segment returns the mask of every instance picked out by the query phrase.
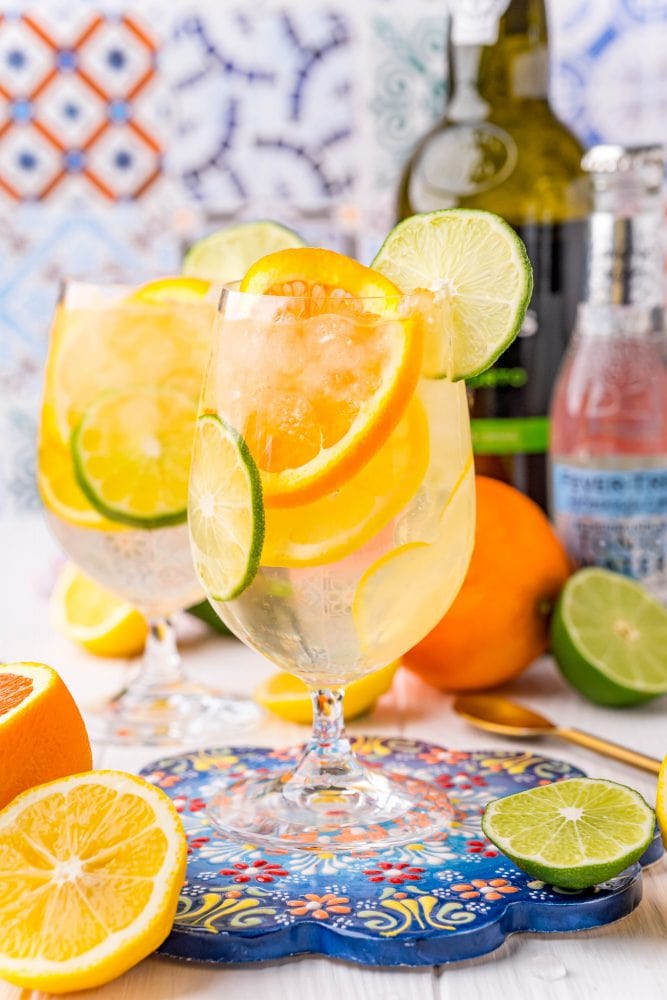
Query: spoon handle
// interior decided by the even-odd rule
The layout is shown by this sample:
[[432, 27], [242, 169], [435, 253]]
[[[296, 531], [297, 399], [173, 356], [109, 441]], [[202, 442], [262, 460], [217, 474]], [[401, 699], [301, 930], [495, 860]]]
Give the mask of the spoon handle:
[[659, 773], [661, 761], [631, 749], [574, 728], [557, 728], [557, 735], [571, 742], [609, 757], [619, 760], [655, 774]]

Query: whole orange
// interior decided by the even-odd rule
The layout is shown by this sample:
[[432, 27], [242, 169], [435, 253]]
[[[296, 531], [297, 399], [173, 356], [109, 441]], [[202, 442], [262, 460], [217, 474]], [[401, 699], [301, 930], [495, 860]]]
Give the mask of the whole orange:
[[572, 570], [568, 558], [547, 517], [537, 505], [518, 490], [495, 479], [476, 476], [477, 517], [474, 549], [468, 573], [459, 594], [445, 616], [425, 638], [403, 657], [405, 664], [427, 681], [442, 690], [457, 691], [484, 689], [504, 683], [517, 675], [546, 650], [548, 643], [548, 625], [552, 605]]
[[52, 668], [39, 663], [14, 663], [0, 665], [0, 808], [4, 808], [16, 795], [33, 786], [75, 773], [89, 770], [92, 765], [91, 747], [82, 717], [66, 685]]

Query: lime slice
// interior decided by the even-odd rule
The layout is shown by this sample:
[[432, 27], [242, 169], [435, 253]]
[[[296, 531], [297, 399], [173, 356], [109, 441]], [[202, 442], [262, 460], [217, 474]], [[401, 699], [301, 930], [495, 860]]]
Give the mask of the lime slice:
[[572, 889], [582, 889], [601, 883], [623, 871], [641, 857], [653, 838], [655, 814], [638, 792], [623, 785], [603, 779], [574, 778], [534, 788], [489, 802], [483, 815], [482, 828], [485, 835], [522, 870], [549, 884]]
[[115, 391], [103, 394], [87, 408], [71, 439], [71, 448], [76, 480], [93, 507], [112, 521], [143, 528], [153, 528], [185, 522], [190, 455], [198, 405], [187, 396], [169, 389], [147, 387]]
[[215, 601], [227, 601], [237, 596], [250, 585], [258, 570], [264, 537], [264, 512], [260, 474], [244, 440], [235, 430], [216, 415], [204, 414], [198, 420], [193, 451], [189, 499], [189, 525], [196, 571], [209, 596]]
[[638, 583], [604, 569], [589, 568], [581, 570], [569, 579], [562, 591], [553, 616], [551, 632], [552, 650], [561, 672], [577, 690], [592, 701], [604, 705], [631, 705], [667, 693], [667, 610]]
[[210, 289], [210, 282], [194, 277], [178, 277], [159, 278], [140, 287], [129, 297], [128, 301], [134, 301], [158, 303], [169, 302], [186, 302], [205, 298]]
[[286, 249], [305, 246], [304, 241], [292, 230], [272, 221], [267, 220], [243, 223], [218, 230], [194, 244], [186, 253], [183, 263], [183, 274], [221, 283], [225, 283], [240, 280], [258, 259], [270, 253]]
[[514, 340], [521, 326], [532, 292], [532, 271], [523, 243], [511, 227], [495, 214], [471, 209], [448, 209], [409, 217], [397, 225], [389, 234], [372, 265], [406, 293], [425, 290], [440, 316], [435, 328], [427, 326], [424, 371], [428, 377], [447, 377], [453, 380], [472, 377], [487, 369]]
[[661, 832], [663, 842], [667, 847], [667, 757], [665, 757], [662, 763], [659, 774], [658, 782], [656, 808], [657, 817]]

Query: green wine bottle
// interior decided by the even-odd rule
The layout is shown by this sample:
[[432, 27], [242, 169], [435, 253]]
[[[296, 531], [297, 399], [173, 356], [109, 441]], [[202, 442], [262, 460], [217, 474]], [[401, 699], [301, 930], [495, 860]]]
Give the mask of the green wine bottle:
[[517, 486], [546, 508], [548, 411], [552, 387], [581, 296], [585, 254], [586, 217], [592, 207], [588, 182], [581, 168], [582, 146], [570, 130], [553, 114], [548, 101], [548, 27], [544, 0], [495, 0], [495, 17], [490, 0], [450, 0], [449, 96], [445, 117], [418, 143], [403, 172], [398, 191], [397, 217], [453, 206], [490, 210], [502, 216], [516, 229], [526, 245], [534, 272], [534, 293], [520, 336], [489, 371], [471, 381], [473, 442], [477, 471], [496, 476]]

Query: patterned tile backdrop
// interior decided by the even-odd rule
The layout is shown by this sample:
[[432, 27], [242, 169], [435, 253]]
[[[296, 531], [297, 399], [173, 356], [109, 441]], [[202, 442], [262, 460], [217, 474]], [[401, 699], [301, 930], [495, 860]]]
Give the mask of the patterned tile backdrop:
[[[446, 0], [258, 0], [252, 6], [240, 0], [35, 0], [0, 0], [0, 403], [0, 512], [37, 507], [33, 473], [36, 414], [49, 319], [60, 278], [64, 273], [137, 274], [174, 270], [186, 241], [223, 220], [269, 215], [297, 226], [309, 239], [368, 257], [392, 220], [392, 194], [399, 167], [416, 137], [437, 117], [443, 104]], [[667, 141], [667, 0], [550, 0], [553, 52], [552, 95], [557, 109], [588, 145], [598, 141]]]

